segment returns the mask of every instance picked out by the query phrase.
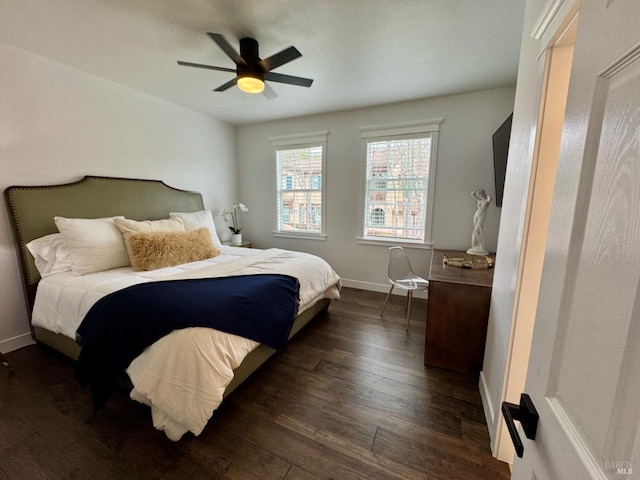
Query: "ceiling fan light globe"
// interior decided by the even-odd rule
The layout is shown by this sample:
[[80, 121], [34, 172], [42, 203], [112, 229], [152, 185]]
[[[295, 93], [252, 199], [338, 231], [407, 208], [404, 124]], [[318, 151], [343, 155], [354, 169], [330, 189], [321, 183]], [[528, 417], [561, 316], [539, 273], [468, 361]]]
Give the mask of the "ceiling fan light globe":
[[239, 89], [245, 92], [250, 93], [261, 93], [264, 89], [264, 82], [262, 79], [251, 76], [243, 76], [238, 78], [237, 83]]

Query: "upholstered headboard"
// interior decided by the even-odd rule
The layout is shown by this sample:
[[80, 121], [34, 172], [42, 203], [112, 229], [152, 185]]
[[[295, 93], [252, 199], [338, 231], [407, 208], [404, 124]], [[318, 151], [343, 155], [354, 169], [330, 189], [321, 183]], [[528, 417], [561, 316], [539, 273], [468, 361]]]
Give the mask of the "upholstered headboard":
[[79, 181], [67, 184], [40, 186], [9, 186], [4, 193], [12, 228], [21, 271], [28, 312], [32, 310], [37, 284], [40, 278], [32, 256], [25, 247], [32, 240], [58, 231], [54, 221], [55, 216], [74, 218], [96, 218], [122, 215], [128, 218], [139, 220], [167, 218], [170, 212], [191, 212], [204, 209], [201, 194], [172, 188], [160, 181], [107, 177], [87, 176]]

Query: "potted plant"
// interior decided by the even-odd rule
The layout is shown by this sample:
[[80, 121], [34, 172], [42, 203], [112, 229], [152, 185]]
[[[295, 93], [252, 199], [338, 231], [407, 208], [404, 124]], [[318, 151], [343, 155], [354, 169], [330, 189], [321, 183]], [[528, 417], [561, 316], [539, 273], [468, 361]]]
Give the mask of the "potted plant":
[[226, 224], [227, 223], [231, 222], [228, 228], [231, 230], [232, 234], [231, 239], [231, 244], [238, 245], [242, 243], [242, 236], [241, 231], [244, 227], [240, 227], [238, 217], [238, 211], [244, 213], [248, 213], [248, 208], [242, 203], [234, 203], [232, 207], [223, 211], [222, 216]]

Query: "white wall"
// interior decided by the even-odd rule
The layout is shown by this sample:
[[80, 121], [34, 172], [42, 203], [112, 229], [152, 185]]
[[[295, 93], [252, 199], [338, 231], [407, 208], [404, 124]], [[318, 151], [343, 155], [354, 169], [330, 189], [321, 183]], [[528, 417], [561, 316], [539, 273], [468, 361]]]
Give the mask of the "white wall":
[[[241, 201], [250, 208], [249, 215], [242, 218], [244, 237], [260, 247], [277, 247], [314, 253], [328, 260], [347, 285], [376, 290], [386, 290], [386, 246], [357, 244], [356, 237], [361, 236], [361, 217], [363, 209], [364, 163], [359, 127], [366, 126], [407, 122], [440, 117], [444, 118], [439, 135], [434, 210], [433, 241], [436, 248], [468, 249], [471, 245], [471, 234], [476, 203], [469, 194], [477, 188], [484, 188], [494, 197], [492, 134], [513, 110], [514, 88], [500, 88], [490, 90], [354, 110], [239, 126], [237, 151]], [[328, 239], [324, 241], [277, 238], [272, 235], [275, 223], [275, 169], [269, 137], [274, 136], [312, 132], [328, 129], [326, 186], [327, 190], [326, 213]], [[493, 202], [489, 209], [485, 225], [486, 246], [492, 251], [496, 249], [500, 210]], [[413, 265], [418, 274], [427, 276], [430, 250], [411, 249], [409, 253]]]
[[[191, 111], [7, 45], [0, 44], [0, 186], [42, 184], [74, 181], [86, 174], [159, 179], [174, 187], [202, 192], [206, 206], [219, 212], [237, 196], [237, 176], [235, 160], [235, 127]], [[0, 350], [10, 351], [30, 342], [28, 321], [13, 240], [3, 199], [0, 224]]]

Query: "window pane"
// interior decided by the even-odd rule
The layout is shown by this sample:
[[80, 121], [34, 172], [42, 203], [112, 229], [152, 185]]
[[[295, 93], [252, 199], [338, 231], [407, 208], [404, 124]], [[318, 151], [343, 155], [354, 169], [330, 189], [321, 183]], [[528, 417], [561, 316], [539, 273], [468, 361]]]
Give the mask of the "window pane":
[[321, 192], [317, 191], [297, 191], [293, 192], [285, 191], [281, 195], [281, 209], [279, 219], [279, 230], [286, 231], [305, 231], [320, 232], [321, 222]]
[[427, 136], [418, 138], [402, 138], [378, 140], [369, 140], [367, 144], [366, 203], [364, 235], [370, 237], [389, 237], [424, 241], [431, 146], [431, 136]]
[[278, 202], [278, 221], [277, 230], [285, 232], [301, 232], [322, 233], [322, 175], [323, 159], [322, 144], [298, 148], [284, 148], [276, 150]]

